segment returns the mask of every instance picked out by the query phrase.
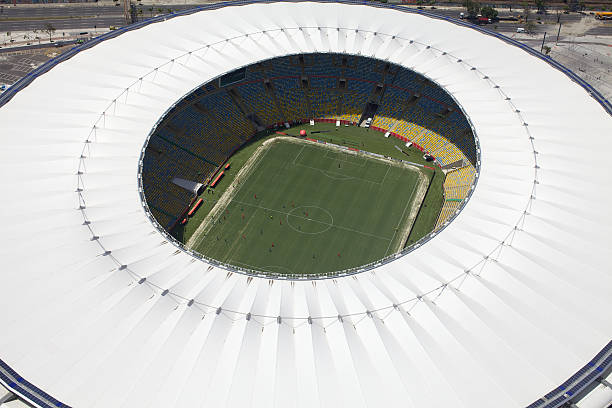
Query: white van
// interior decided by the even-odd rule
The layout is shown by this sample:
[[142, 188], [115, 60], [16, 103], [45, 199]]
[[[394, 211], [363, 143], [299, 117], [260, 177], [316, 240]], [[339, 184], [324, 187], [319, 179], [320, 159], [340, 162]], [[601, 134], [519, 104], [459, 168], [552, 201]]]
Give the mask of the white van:
[[525, 29], [521, 27], [517, 28], [516, 32], [519, 33], [524, 33], [525, 31]]

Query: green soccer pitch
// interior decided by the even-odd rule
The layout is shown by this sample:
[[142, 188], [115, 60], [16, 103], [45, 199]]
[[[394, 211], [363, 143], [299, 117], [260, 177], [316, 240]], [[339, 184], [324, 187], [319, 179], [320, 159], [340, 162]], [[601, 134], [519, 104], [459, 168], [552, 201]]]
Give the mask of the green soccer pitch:
[[[226, 178], [222, 179], [223, 188], [216, 188], [215, 194], [203, 193], [204, 204], [179, 238], [190, 248], [210, 258], [247, 269], [282, 275], [325, 274], [356, 267], [373, 262], [399, 251], [433, 229], [442, 201], [441, 185], [443, 178], [442, 172], [338, 148], [301, 139], [270, 135], [242, 149], [230, 159], [232, 167]], [[313, 137], [345, 145], [417, 162], [418, 152], [410, 151], [412, 157], [394, 148], [400, 141], [385, 139], [380, 133], [358, 128], [335, 128], [327, 123], [307, 128], [308, 132], [318, 128], [322, 133]], [[289, 134], [298, 133], [294, 128]]]

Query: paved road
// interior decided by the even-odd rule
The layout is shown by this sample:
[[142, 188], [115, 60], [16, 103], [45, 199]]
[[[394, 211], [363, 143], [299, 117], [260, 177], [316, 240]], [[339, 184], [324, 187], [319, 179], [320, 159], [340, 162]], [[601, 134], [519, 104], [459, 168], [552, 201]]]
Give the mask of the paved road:
[[[535, 27], [535, 33], [542, 33], [547, 32], [550, 34], [558, 29], [557, 20], [558, 18], [562, 24], [576, 22], [585, 17], [592, 18], [592, 16], [587, 17], [579, 14], [557, 14], [554, 10], [545, 14], [539, 14], [532, 12], [533, 21], [537, 21], [538, 17], [542, 23], [537, 23]], [[507, 34], [510, 33], [515, 33], [518, 27], [524, 27], [524, 24], [517, 21], [502, 21], [504, 20], [485, 25], [486, 28]], [[454, 18], [459, 18], [460, 9], [449, 10], [447, 9], [432, 9], [426, 6], [423, 10], [437, 15]], [[499, 18], [516, 17], [524, 13], [522, 9], [518, 9], [511, 12], [508, 10], [499, 10]]]
[[612, 22], [606, 22], [606, 23], [598, 27], [592, 28], [587, 31], [586, 34], [590, 35], [607, 36], [612, 36]]
[[44, 29], [47, 24], [52, 24], [57, 31], [72, 29], [99, 27], [122, 26], [126, 23], [123, 17], [97, 17], [93, 18], [80, 18], [51, 20], [21, 21], [0, 21], [2, 28], [2, 32], [7, 32], [28, 31]]
[[[79, 29], [84, 28], [118, 26], [124, 25], [121, 7], [88, 5], [79, 7], [74, 7], [58, 5], [57, 7], [10, 7], [6, 6], [0, 7], [0, 22], [3, 31], [27, 31], [43, 28], [47, 23], [51, 23], [58, 30], [73, 28]], [[562, 23], [576, 22], [585, 16], [578, 14], [559, 14], [554, 10], [544, 14], [532, 13], [534, 20], [540, 18], [542, 22], [551, 24], [537, 24], [536, 29], [538, 33], [554, 31], [552, 24], [556, 24], [558, 17]], [[140, 5], [136, 7], [142, 11], [139, 15], [139, 20], [149, 18], [157, 14], [166, 13], [170, 10], [179, 11], [190, 9], [197, 6], [186, 4], [172, 4], [168, 5]], [[507, 22], [501, 21], [487, 27], [506, 33], [515, 32], [521, 25], [516, 22]], [[448, 17], [459, 18], [459, 9], [432, 9], [425, 6], [424, 11]], [[512, 10], [502, 9], [498, 11], [500, 17], [518, 16], [523, 13], [522, 9]], [[593, 35], [612, 35], [612, 30], [607, 27], [594, 28]], [[5, 18], [24, 18], [37, 20], [19, 21], [1, 21]], [[57, 16], [57, 19], [49, 20], [39, 18]]]
[[[0, 25], [2, 28], [2, 32], [32, 31], [44, 28], [46, 24], [52, 24], [57, 30], [89, 28], [98, 27], [121, 26], [125, 24], [121, 8], [112, 6], [93, 6], [71, 7], [67, 6], [49, 7], [29, 7], [25, 8], [1, 6], [0, 9]], [[50, 19], [48, 17], [58, 17]]]
[[89, 6], [73, 7], [60, 5], [52, 7], [29, 7], [9, 6], [5, 5], [0, 7], [0, 18], [23, 18], [57, 16], [74, 16], [97, 15], [104, 15], [113, 14], [122, 15], [122, 7], [106, 6]]
[[20, 51], [31, 51], [39, 49], [42, 50], [47, 51], [70, 45], [76, 45], [78, 40], [74, 39], [72, 40], [60, 41], [55, 41], [51, 46], [47, 43], [36, 44], [20, 46], [16, 47], [0, 48], [0, 61], [3, 54], [8, 54]]
[[[544, 14], [539, 14], [532, 12], [532, 16], [535, 20], [539, 17], [544, 22], [552, 22], [556, 23], [558, 17], [563, 22], [574, 22], [578, 21], [585, 16], [576, 13], [566, 14], [561, 13], [559, 16], [555, 11], [551, 11]], [[426, 7], [422, 10], [439, 15], [450, 17], [458, 18], [461, 11], [459, 8], [450, 10], [448, 9], [431, 9], [430, 7]], [[515, 17], [524, 14], [522, 9], [518, 9], [511, 12], [508, 10], [500, 9], [498, 16], [501, 18], [514, 16]]]

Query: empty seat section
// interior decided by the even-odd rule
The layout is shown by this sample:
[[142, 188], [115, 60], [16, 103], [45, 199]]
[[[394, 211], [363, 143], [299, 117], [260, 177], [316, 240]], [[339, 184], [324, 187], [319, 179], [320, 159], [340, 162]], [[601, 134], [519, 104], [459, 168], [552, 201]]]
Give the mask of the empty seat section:
[[338, 115], [335, 114], [337, 108], [338, 100], [337, 94], [328, 89], [317, 88], [307, 90], [307, 94], [311, 104], [312, 113], [312, 117], [317, 118], [332, 118]]
[[343, 107], [342, 105], [343, 115], [339, 118], [357, 123], [363, 113], [365, 107], [369, 97], [373, 89], [374, 85], [370, 82], [366, 82], [356, 79], [347, 79], [347, 90], [343, 96]]
[[445, 198], [445, 202], [444, 203], [436, 224], [436, 230], [442, 226], [443, 226], [446, 221], [455, 214], [463, 201], [469, 194], [473, 184], [476, 172], [476, 170], [472, 165], [469, 165], [453, 170], [447, 173], [443, 186]]
[[273, 78], [273, 83], [283, 110], [286, 116], [285, 120], [290, 121], [309, 118], [308, 107], [305, 100], [305, 96], [299, 84], [298, 78]]
[[238, 89], [249, 109], [258, 116], [258, 118], [268, 125], [280, 122], [284, 119], [279, 112], [269, 91], [267, 91], [263, 81], [259, 82], [247, 83], [239, 86]]
[[409, 70], [386, 66], [385, 62], [362, 57], [336, 54], [306, 54], [301, 57], [295, 55], [274, 59], [247, 68], [245, 80], [230, 86], [238, 93], [230, 95], [229, 88], [219, 88], [218, 80], [202, 86], [175, 106], [155, 131], [147, 146], [142, 175], [146, 198], [156, 219], [164, 226], [173, 224], [187, 207], [193, 194], [173, 184], [171, 180], [177, 177], [202, 183], [238, 148], [256, 132], [254, 121], [266, 125], [315, 118], [343, 119], [353, 122], [359, 121], [369, 100], [377, 101], [378, 95], [373, 95], [377, 84], [384, 82], [386, 86], [374, 118], [372, 125], [398, 134], [419, 145], [434, 156], [442, 166], [458, 163], [471, 163], [448, 173], [444, 185], [446, 200], [438, 219], [437, 228], [455, 213], [469, 192], [474, 179], [477, 154], [471, 127], [452, 97], [432, 82]]
[[347, 79], [354, 78], [369, 82], [373, 85], [377, 83], [383, 83], [383, 76], [381, 71], [377, 71], [376, 60], [368, 58], [348, 57], [348, 64], [345, 70]]
[[412, 95], [404, 90], [393, 86], [388, 86], [382, 99], [374, 119], [372, 125], [383, 129], [388, 130], [394, 126], [395, 122], [401, 119], [404, 112], [407, 108], [408, 102]]

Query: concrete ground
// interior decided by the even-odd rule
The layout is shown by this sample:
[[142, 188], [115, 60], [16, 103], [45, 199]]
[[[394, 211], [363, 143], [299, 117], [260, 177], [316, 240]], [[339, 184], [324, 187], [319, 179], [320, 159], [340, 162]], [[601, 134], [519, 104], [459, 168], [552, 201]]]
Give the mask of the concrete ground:
[[70, 47], [61, 47], [57, 48], [45, 48], [26, 50], [20, 50], [0, 53], [0, 85], [9, 85], [14, 83], [27, 74], [50, 59], [58, 55]]

